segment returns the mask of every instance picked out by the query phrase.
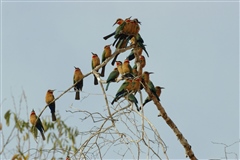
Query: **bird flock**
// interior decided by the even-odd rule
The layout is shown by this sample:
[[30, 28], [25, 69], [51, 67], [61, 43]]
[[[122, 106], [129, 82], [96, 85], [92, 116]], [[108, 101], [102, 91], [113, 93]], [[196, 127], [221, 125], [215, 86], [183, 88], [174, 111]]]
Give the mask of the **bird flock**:
[[[154, 97], [156, 97], [159, 102], [160, 100], [161, 89], [164, 89], [164, 87], [154, 86], [153, 82], [150, 80], [150, 76], [153, 72], [144, 71], [144, 67], [146, 66], [146, 59], [142, 54], [143, 50], [149, 58], [144, 41], [139, 32], [141, 23], [137, 18], [132, 19], [129, 17], [124, 20], [119, 17], [113, 25], [118, 25], [115, 31], [110, 34], [103, 37], [104, 41], [112, 37], [115, 39], [112, 44], [104, 46], [101, 62], [98, 54], [92, 52], [92, 61], [91, 65], [93, 70], [97, 70], [96, 71], [101, 77], [105, 77], [105, 71], [106, 63], [102, 66], [100, 74], [98, 73], [99, 69], [98, 70], [94, 69], [101, 64], [103, 64], [106, 60], [112, 56], [111, 45], [118, 49], [125, 48], [129, 46], [133, 46], [130, 53], [122, 62], [118, 58], [119, 52], [113, 58], [111, 65], [115, 66], [112, 71], [108, 76], [106, 80], [106, 86], [105, 90], [107, 91], [109, 87], [110, 83], [115, 83], [120, 81], [124, 81], [117, 91], [114, 98], [111, 103], [112, 105], [120, 99], [124, 98], [131, 102], [135, 104], [137, 111], [140, 111], [146, 104], [152, 100], [152, 97], [147, 96], [140, 108], [138, 105], [138, 101], [135, 95], [144, 88], [149, 88]], [[75, 94], [75, 100], [80, 100], [80, 93], [83, 88], [83, 84], [84, 76], [80, 68], [76, 67], [75, 68], [73, 79], [74, 88]], [[56, 121], [55, 110], [55, 99], [53, 94], [54, 90], [49, 89], [46, 94], [45, 100], [51, 112], [52, 117], [52, 121]], [[44, 132], [44, 128], [40, 119], [36, 114], [33, 109], [30, 115], [30, 122], [33, 126], [37, 128], [41, 134], [43, 140], [45, 140]], [[95, 74], [93, 74], [94, 78], [94, 85], [98, 85], [98, 80]], [[130, 61], [132, 61], [135, 60], [133, 66], [130, 65]]]

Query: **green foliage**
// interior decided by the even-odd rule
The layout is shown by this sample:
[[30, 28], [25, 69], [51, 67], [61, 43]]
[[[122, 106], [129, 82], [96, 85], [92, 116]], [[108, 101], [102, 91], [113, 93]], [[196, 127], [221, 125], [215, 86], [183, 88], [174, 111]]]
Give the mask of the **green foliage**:
[[38, 131], [36, 127], [33, 126], [32, 125], [30, 130], [34, 137], [36, 139], [38, 135]]
[[14, 112], [14, 116], [15, 126], [20, 132], [21, 134], [23, 132], [25, 128], [28, 129], [29, 127], [29, 123], [24, 121], [24, 120], [19, 119], [19, 118]]
[[5, 113], [4, 117], [6, 121], [6, 125], [9, 126], [10, 124], [10, 119], [11, 111], [9, 110]]
[[[52, 145], [52, 149], [49, 150], [54, 152], [57, 148], [60, 149], [63, 154], [67, 153], [72, 150], [77, 152], [77, 148], [75, 145], [77, 136], [79, 135], [79, 131], [75, 128], [69, 127], [63, 120], [62, 121], [60, 116], [57, 116], [57, 121], [53, 122], [47, 118], [43, 118], [41, 117], [42, 122], [45, 132], [46, 139], [46, 143], [41, 143], [41, 145], [38, 144], [36, 150], [37, 155], [38, 153], [38, 157], [43, 157], [46, 151], [45, 149], [44, 151], [44, 144], [48, 144]], [[17, 132], [24, 142], [25, 141], [30, 140], [33, 135], [34, 139], [39, 139], [37, 143], [42, 140], [39, 136], [39, 132], [36, 127], [30, 124], [31, 123], [27, 120], [21, 119], [19, 115], [9, 110], [5, 113], [4, 117], [6, 121], [6, 125], [10, 127], [10, 123], [14, 123], [14, 131]], [[16, 145], [16, 148], [17, 152], [21, 153], [26, 152], [22, 147], [20, 151]], [[11, 114], [13, 118], [11, 120]]]

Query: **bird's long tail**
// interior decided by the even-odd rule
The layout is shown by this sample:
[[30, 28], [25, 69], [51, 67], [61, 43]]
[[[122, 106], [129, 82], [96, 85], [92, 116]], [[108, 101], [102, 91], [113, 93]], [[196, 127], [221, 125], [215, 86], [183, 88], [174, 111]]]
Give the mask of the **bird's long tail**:
[[100, 76], [103, 77], [105, 76], [105, 66], [103, 66], [101, 72]]
[[112, 33], [108, 35], [103, 37], [104, 40], [106, 40], [116, 34], [115, 33], [114, 31], [113, 33]]
[[106, 90], [107, 91], [110, 83], [111, 82], [107, 83], [105, 91]]
[[81, 91], [77, 90], [75, 96], [75, 100], [80, 100], [80, 92]]
[[98, 85], [98, 81], [96, 76], [94, 74], [94, 85]]
[[118, 54], [113, 58], [112, 62], [111, 63], [113, 67], [115, 63], [117, 59], [117, 58], [120, 53]]
[[138, 106], [136, 102], [135, 104], [137, 111], [141, 111], [140, 110]]
[[52, 113], [52, 121], [56, 121], [56, 117], [55, 113], [52, 112], [51, 115]]
[[40, 132], [43, 140], [45, 140], [45, 136], [42, 130], [41, 132]]

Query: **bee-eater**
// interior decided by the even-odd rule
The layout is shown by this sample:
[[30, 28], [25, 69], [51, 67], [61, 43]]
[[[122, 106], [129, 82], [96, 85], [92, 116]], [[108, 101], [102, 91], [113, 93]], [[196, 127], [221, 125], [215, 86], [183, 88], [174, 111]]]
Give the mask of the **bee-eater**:
[[132, 68], [132, 73], [134, 77], [137, 76], [138, 76], [142, 75], [142, 71], [146, 64], [145, 57], [141, 55], [140, 54], [139, 59], [140, 66], [138, 69], [137, 66], [136, 62]]
[[[130, 38], [127, 37], [131, 37], [133, 36], [129, 31], [130, 24], [131, 20], [130, 19], [131, 17], [127, 18], [126, 18], [119, 27], [120, 29], [119, 28], [118, 32], [116, 32], [114, 37], [115, 39], [114, 43], [113, 41], [113, 47], [117, 41], [116, 48], [122, 47], [121, 48], [127, 47], [126, 46]], [[124, 45], [121, 44], [125, 43], [124, 44]]]
[[30, 123], [37, 128], [40, 132], [43, 140], [45, 140], [44, 129], [41, 121], [40, 118], [38, 118], [34, 110], [33, 109], [30, 115]]
[[131, 34], [136, 35], [139, 33], [140, 29], [139, 23], [140, 24], [141, 24], [140, 20], [139, 22], [137, 18], [136, 18], [132, 20], [131, 23]]
[[147, 86], [150, 90], [155, 96], [158, 100], [159, 102], [160, 100], [157, 94], [156, 95], [156, 90], [154, 85], [150, 79], [149, 80], [149, 75], [153, 73], [154, 72], [148, 72], [146, 70], [143, 74], [143, 82], [146, 88]]
[[116, 65], [118, 70], [121, 75], [123, 74], [122, 67], [122, 62], [120, 61], [116, 61]]
[[140, 110], [138, 106], [138, 102], [135, 96], [131, 93], [131, 94], [128, 95], [128, 100], [133, 103], [135, 104], [137, 111], [141, 111]]
[[135, 77], [132, 82], [132, 89], [134, 93], [135, 93], [140, 90], [141, 80], [141, 78], [139, 77]]
[[[93, 53], [92, 54], [92, 68], [93, 70], [96, 66], [100, 65], [100, 60], [97, 54]], [[98, 83], [97, 77], [94, 75], [94, 85], [97, 85]], [[96, 70], [97, 72], [99, 71], [97, 70]]]
[[122, 70], [123, 74], [121, 74], [125, 77], [133, 77], [132, 72], [132, 66], [131, 68], [130, 63], [128, 59], [125, 59], [123, 64], [122, 65]]
[[119, 35], [121, 30], [122, 32], [122, 30], [126, 23], [125, 23], [123, 19], [120, 18], [119, 17], [113, 25], [113, 27], [116, 23], [117, 24], [119, 25], [114, 32], [108, 35], [103, 37], [103, 39], [107, 40], [109, 38], [113, 36], [118, 36], [118, 33]]
[[81, 71], [80, 68], [76, 67], [75, 66], [75, 70], [73, 78], [73, 83], [74, 85], [77, 81], [78, 82], [74, 87], [75, 92], [76, 92], [75, 96], [75, 100], [80, 100], [80, 91], [82, 91], [83, 85], [83, 80], [84, 76]]
[[126, 79], [122, 84], [118, 90], [115, 96], [115, 97], [111, 103], [113, 106], [114, 102], [115, 102], [121, 98], [122, 97], [123, 97], [128, 94], [129, 90], [127, 89], [131, 88], [128, 86], [132, 85], [131, 82], [132, 84], [132, 80], [130, 79]]
[[131, 44], [135, 44], [136, 46], [141, 48], [143, 51], [144, 49], [144, 51], [147, 55], [149, 58], [149, 55], [147, 51], [145, 46], [147, 45], [143, 44], [144, 42], [140, 34], [138, 32], [138, 35], [137, 33], [135, 37], [131, 37], [131, 38], [130, 42], [131, 40]]
[[[102, 54], [102, 62], [103, 62], [108, 58], [110, 57], [112, 53], [111, 50], [110, 45], [106, 45], [104, 48], [104, 50]], [[104, 77], [105, 73], [105, 66], [107, 65], [105, 65], [102, 67], [101, 76]]]
[[145, 71], [142, 76], [142, 78], [143, 84], [147, 85], [150, 81], [150, 74], [153, 74], [153, 72], [149, 72]]
[[125, 21], [125, 25], [122, 30], [122, 33], [125, 34], [130, 34], [131, 26], [131, 22], [130, 24], [131, 20], [130, 18], [132, 18], [130, 17], [128, 18], [127, 18], [123, 21]]
[[[155, 86], [156, 94], [159, 98], [161, 94], [161, 89], [164, 89], [164, 87], [156, 86], [156, 88]], [[143, 106], [152, 100], [149, 96], [144, 100]]]
[[109, 85], [111, 82], [115, 82], [118, 76], [119, 76], [119, 72], [117, 68], [114, 68], [114, 69], [109, 75], [106, 81], [107, 85], [106, 86], [106, 92], [108, 89]]
[[49, 107], [51, 111], [52, 117], [52, 121], [56, 121], [55, 110], [55, 101], [53, 102], [51, 102], [55, 99], [53, 94], [54, 90], [51, 90], [49, 89], [46, 94], [45, 101]]

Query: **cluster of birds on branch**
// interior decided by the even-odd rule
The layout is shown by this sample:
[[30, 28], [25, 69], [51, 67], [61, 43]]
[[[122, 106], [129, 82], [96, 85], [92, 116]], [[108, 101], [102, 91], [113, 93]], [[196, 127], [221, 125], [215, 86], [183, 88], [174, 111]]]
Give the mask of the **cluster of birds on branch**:
[[[105, 62], [107, 58], [111, 57], [112, 53], [111, 49], [111, 45], [115, 47], [116, 49], [125, 48], [129, 45], [132, 45], [133, 47], [130, 53], [123, 62], [118, 60], [117, 58], [120, 52], [113, 58], [111, 64], [116, 66], [113, 70], [109, 75], [106, 81], [107, 85], [105, 90], [107, 91], [110, 83], [117, 82], [120, 75], [120, 80], [125, 80], [117, 91], [115, 97], [111, 103], [112, 105], [116, 102], [121, 98], [125, 98], [134, 104], [139, 112], [142, 108], [138, 106], [138, 101], [135, 96], [137, 92], [141, 90], [147, 86], [154, 96], [160, 101], [161, 89], [164, 89], [164, 87], [157, 86], [155, 87], [153, 83], [150, 79], [150, 75], [154, 72], [142, 71], [146, 65], [146, 59], [142, 54], [143, 50], [149, 58], [149, 55], [147, 51], [143, 40], [139, 32], [141, 22], [137, 19], [132, 19], [129, 17], [124, 20], [119, 17], [113, 25], [117, 24], [118, 26], [114, 32], [102, 38], [106, 40], [114, 35], [114, 42], [110, 45], [106, 45], [103, 50], [101, 62], [99, 57], [96, 53], [92, 53], [92, 69], [94, 69], [102, 63], [105, 63], [102, 68], [101, 73], [98, 74], [102, 77], [106, 76], [105, 75], [105, 68], [107, 64]], [[75, 68], [73, 79], [74, 88], [75, 94], [75, 100], [80, 100], [80, 91], [82, 91], [83, 86], [83, 82], [84, 76], [80, 68], [76, 67]], [[50, 109], [52, 116], [52, 121], [56, 121], [54, 96], [53, 94], [54, 90], [48, 90], [45, 98], [46, 102]], [[32, 125], [36, 127], [40, 132], [43, 140], [45, 140], [44, 129], [42, 123], [39, 117], [37, 117], [35, 112], [33, 109], [30, 116], [30, 121]], [[146, 104], [152, 100], [152, 98], [148, 96], [144, 101], [142, 107], [146, 105]], [[94, 73], [94, 85], [98, 85], [98, 80]], [[131, 60], [135, 60], [133, 68], [130, 64]], [[98, 70], [95, 71], [98, 72]]]

